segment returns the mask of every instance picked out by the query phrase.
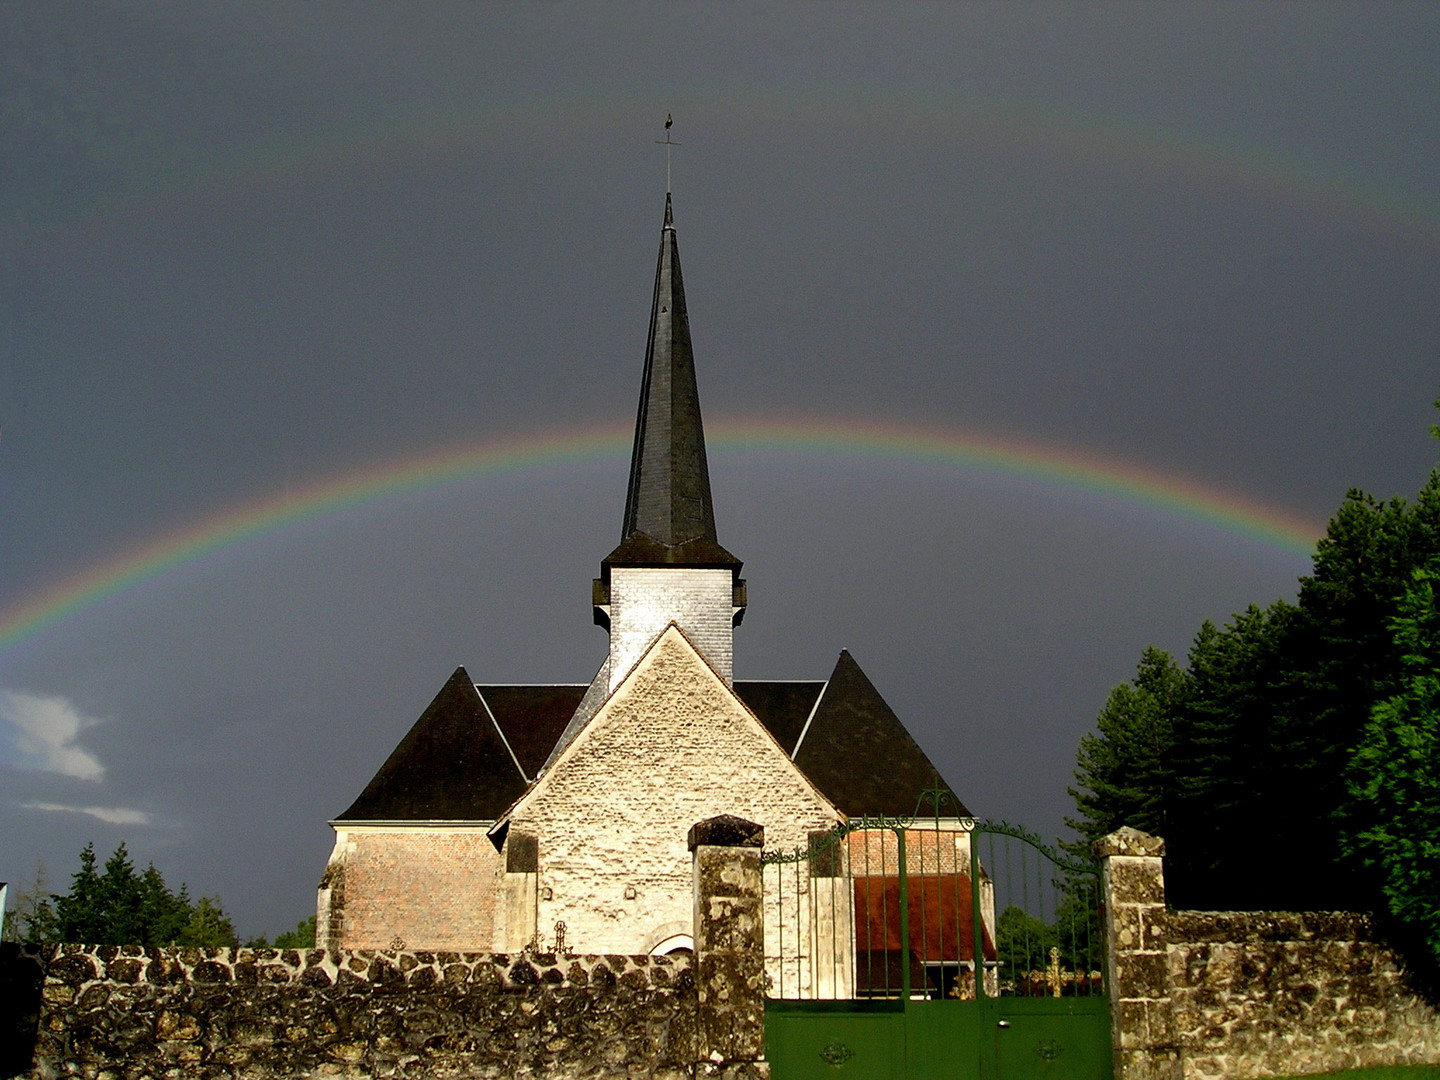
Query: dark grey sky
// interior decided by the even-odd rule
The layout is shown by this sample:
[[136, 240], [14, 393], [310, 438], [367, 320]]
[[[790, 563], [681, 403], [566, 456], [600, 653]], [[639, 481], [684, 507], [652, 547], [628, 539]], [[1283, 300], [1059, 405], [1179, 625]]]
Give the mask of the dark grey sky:
[[[633, 417], [664, 189], [661, 121], [674, 113], [676, 217], [706, 417], [716, 424], [761, 415], [1030, 441], [1202, 484], [1321, 525], [1349, 487], [1413, 495], [1437, 454], [1426, 434], [1440, 378], [1440, 7], [1418, 4], [489, 5], [465, 3], [8, 2], [0, 14], [0, 624], [33, 598], [149, 543], [257, 499], [474, 440], [566, 436]], [[120, 840], [196, 893], [220, 893], [245, 935], [282, 930], [310, 911], [334, 816], [344, 808], [458, 663], [480, 681], [587, 681], [605, 648], [589, 617], [589, 581], [620, 530], [626, 461], [615, 455], [428, 488], [311, 520], [180, 564], [0, 649], [0, 878], [26, 882], [42, 858], [60, 888], [88, 838], [105, 854]], [[1292, 594], [1305, 557], [1187, 515], [1040, 478], [837, 450], [713, 452], [720, 540], [747, 562], [751, 608], [736, 640], [739, 677], [821, 678], [847, 646], [974, 810], [1057, 833], [1078, 737], [1148, 642], [1183, 651], [1202, 620]]]

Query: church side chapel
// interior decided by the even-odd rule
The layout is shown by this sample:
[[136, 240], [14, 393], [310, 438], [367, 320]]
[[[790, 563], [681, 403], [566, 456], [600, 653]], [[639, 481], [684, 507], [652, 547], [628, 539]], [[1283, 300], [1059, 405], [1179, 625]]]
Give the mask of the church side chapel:
[[[842, 651], [827, 679], [749, 682], [733, 678], [733, 636], [748, 603], [741, 562], [718, 542], [671, 197], [667, 193], [620, 544], [603, 559], [591, 589], [595, 622], [608, 632], [608, 652], [589, 685], [478, 685], [464, 668], [457, 669], [353, 803], [332, 823], [336, 840], [318, 894], [318, 943], [333, 948], [517, 952], [546, 947], [593, 954], [663, 953], [692, 947], [692, 869], [686, 834], [695, 822], [728, 814], [762, 825], [769, 850], [800, 847], [858, 815], [912, 816], [926, 790], [947, 784], [849, 653]], [[838, 944], [825, 977], [815, 974], [807, 992], [841, 997], [856, 990], [857, 954], [896, 937], [894, 926], [875, 925], [886, 872], [878, 868], [862, 893], [804, 887], [810, 907], [788, 918], [823, 918]], [[947, 847], [946, 874], [967, 881], [970, 835], [953, 824], [929, 840]], [[777, 920], [773, 978], [779, 979], [803, 935], [785, 928], [767, 893], [767, 921]], [[856, 832], [846, 842], [851, 853], [875, 850], [875, 867], [886, 866], [886, 837]], [[969, 959], [956, 943], [950, 963]], [[947, 893], [968, 898], [968, 882]], [[892, 901], [885, 922], [899, 924]], [[955, 817], [970, 813], [952, 802]]]

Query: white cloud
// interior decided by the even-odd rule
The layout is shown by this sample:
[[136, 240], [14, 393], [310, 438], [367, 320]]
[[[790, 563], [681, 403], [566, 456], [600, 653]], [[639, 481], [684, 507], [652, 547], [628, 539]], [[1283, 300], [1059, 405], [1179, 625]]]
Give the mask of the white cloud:
[[0, 691], [0, 717], [12, 727], [14, 746], [29, 767], [85, 780], [100, 780], [105, 773], [104, 766], [94, 755], [74, 744], [81, 731], [100, 722], [79, 713], [65, 698], [37, 696], [18, 692]]
[[42, 802], [30, 802], [22, 804], [25, 808], [46, 811], [68, 812], [89, 815], [109, 824], [124, 825], [149, 825], [152, 820], [151, 815], [142, 811], [126, 808], [84, 807]]

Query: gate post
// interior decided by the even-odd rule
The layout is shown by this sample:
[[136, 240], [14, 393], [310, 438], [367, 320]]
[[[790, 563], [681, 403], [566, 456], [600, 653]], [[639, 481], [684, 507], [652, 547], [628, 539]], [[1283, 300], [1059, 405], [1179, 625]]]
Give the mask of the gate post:
[[1113, 1072], [1115, 1080], [1181, 1080], [1182, 1069], [1175, 1037], [1165, 938], [1166, 901], [1162, 859], [1164, 840], [1125, 826], [1095, 842], [1092, 849], [1101, 862], [1107, 981], [1110, 996]]
[[695, 967], [698, 996], [696, 1077], [722, 1077], [726, 1080], [769, 1080], [770, 1066], [764, 1059], [764, 937], [762, 860], [764, 827], [727, 814], [700, 821], [689, 829], [688, 846], [693, 854]]

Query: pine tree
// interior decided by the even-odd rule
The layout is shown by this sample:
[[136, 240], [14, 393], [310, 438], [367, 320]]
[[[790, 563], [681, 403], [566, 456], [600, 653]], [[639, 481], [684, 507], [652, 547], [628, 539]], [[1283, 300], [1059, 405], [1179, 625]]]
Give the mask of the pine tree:
[[219, 900], [203, 895], [193, 908], [188, 921], [178, 940], [178, 944], [200, 947], [233, 947], [239, 944], [231, 919], [224, 913]]
[[1424, 942], [1433, 965], [1440, 965], [1440, 615], [1435, 586], [1440, 580], [1440, 558], [1416, 572], [1392, 624], [1394, 642], [1402, 657], [1395, 693], [1374, 705], [1361, 741], [1352, 754], [1347, 774], [1349, 801], [1344, 811], [1348, 829], [1343, 840], [1346, 852], [1374, 874], [1390, 913], [1411, 928]]
[[181, 944], [224, 946], [236, 944], [234, 928], [217, 898], [205, 897], [192, 906], [185, 885], [173, 893], [152, 863], [138, 875], [123, 841], [106, 862], [102, 872], [97, 871], [94, 844], [87, 844], [80, 854], [80, 868], [73, 876], [69, 892], [40, 901], [28, 921], [24, 940], [36, 943], [135, 944], [150, 946]]
[[1087, 855], [1091, 842], [1126, 824], [1156, 835], [1166, 835], [1175, 782], [1172, 759], [1173, 721], [1186, 696], [1187, 677], [1168, 653], [1153, 646], [1145, 649], [1132, 681], [1115, 686], [1098, 718], [1097, 732], [1081, 738], [1075, 774], [1077, 786], [1067, 789], [1076, 802], [1078, 817], [1065, 820], [1081, 837], [1080, 843], [1066, 846], [1078, 854]]

